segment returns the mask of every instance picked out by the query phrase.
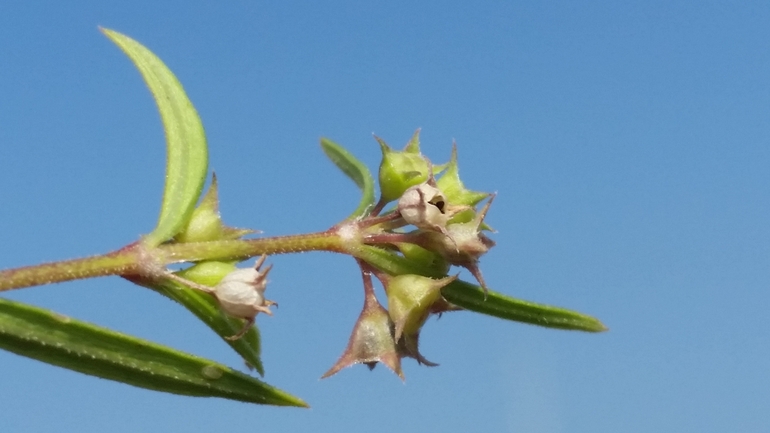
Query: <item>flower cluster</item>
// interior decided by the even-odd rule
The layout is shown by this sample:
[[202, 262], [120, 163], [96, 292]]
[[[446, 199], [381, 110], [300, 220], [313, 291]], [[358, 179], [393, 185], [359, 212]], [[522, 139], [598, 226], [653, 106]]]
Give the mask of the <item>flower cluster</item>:
[[[393, 221], [370, 230], [369, 239], [381, 243], [401, 244], [389, 241], [405, 240], [437, 255], [449, 265], [461, 266], [469, 270], [486, 290], [486, 286], [478, 266], [479, 258], [495, 244], [484, 232], [490, 228], [483, 222], [494, 198], [494, 194], [472, 191], [466, 188], [460, 179], [457, 158], [457, 146], [454, 144], [450, 161], [438, 169], [444, 173], [437, 181], [434, 176], [434, 168], [428, 159], [419, 153], [419, 129], [402, 152], [394, 151], [380, 141], [383, 151], [383, 162], [380, 166], [380, 189], [401, 192], [396, 201], [396, 208], [390, 213]], [[386, 163], [397, 155], [408, 155], [412, 158], [422, 158], [424, 172], [416, 172], [414, 163], [406, 167]], [[383, 202], [392, 200], [383, 193], [378, 207], [384, 207]], [[479, 212], [475, 207], [486, 198], [490, 198]], [[417, 229], [404, 234], [402, 228], [412, 225]]]
[[[446, 276], [451, 266], [460, 266], [469, 270], [486, 291], [486, 286], [478, 265], [479, 260], [495, 243], [483, 232], [490, 229], [484, 222], [494, 195], [467, 190], [459, 178], [457, 162], [457, 149], [455, 144], [449, 163], [436, 167], [419, 152], [419, 129], [402, 151], [395, 151], [377, 137], [383, 155], [379, 173], [381, 195], [379, 201], [370, 214], [356, 222], [362, 230], [364, 243], [401, 255], [424, 271], [424, 275], [412, 274], [391, 275], [359, 260], [364, 280], [365, 303], [346, 348], [339, 360], [323, 377], [327, 377], [350, 365], [361, 363], [373, 368], [376, 362], [382, 362], [402, 379], [401, 358], [410, 357], [427, 366], [438, 365], [427, 360], [418, 349], [420, 331], [430, 315], [459, 309], [448, 302], [441, 296], [441, 289], [455, 281], [458, 276]], [[372, 284], [372, 273], [381, 281], [387, 296], [387, 309], [382, 306], [376, 298]], [[489, 198], [480, 210], [475, 209], [485, 198]], [[381, 211], [391, 202], [392, 208], [380, 215]], [[442, 174], [437, 180], [434, 171]]]

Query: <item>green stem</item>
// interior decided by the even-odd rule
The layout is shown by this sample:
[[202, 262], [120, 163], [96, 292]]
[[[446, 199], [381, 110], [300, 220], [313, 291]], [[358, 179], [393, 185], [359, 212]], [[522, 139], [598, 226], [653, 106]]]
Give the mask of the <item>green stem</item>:
[[139, 243], [134, 243], [116, 251], [103, 255], [43, 264], [0, 271], [0, 292], [15, 289], [33, 286], [101, 276], [137, 273], [141, 272], [143, 266], [142, 253], [143, 249]]
[[142, 242], [136, 242], [116, 251], [102, 255], [5, 270], [0, 271], [0, 292], [20, 288], [109, 275], [158, 275], [168, 263], [208, 260], [240, 260], [264, 254], [270, 255], [311, 251], [326, 251], [344, 253], [351, 253], [361, 246], [356, 242], [346, 243], [335, 230], [316, 233], [245, 240], [236, 240], [190, 243], [172, 243], [149, 249]]
[[[270, 255], [311, 251], [326, 251], [348, 254], [390, 274], [419, 274], [439, 278], [423, 266], [384, 249], [364, 244], [360, 232], [350, 227], [341, 226], [324, 232], [256, 239], [202, 242], [194, 243], [171, 243], [149, 248], [142, 242], [136, 242], [116, 251], [104, 255], [0, 271], [0, 292], [19, 288], [108, 275], [141, 276], [149, 278], [168, 277], [165, 266], [170, 263], [209, 260], [240, 260], [264, 254]], [[555, 328], [600, 332], [606, 330], [603, 324], [593, 317], [551, 306], [536, 304], [491, 292], [487, 293], [480, 288], [467, 283], [456, 282], [442, 290], [447, 300], [466, 309], [506, 319]]]
[[270, 255], [314, 251], [325, 251], [343, 253], [349, 253], [353, 247], [347, 246], [335, 230], [315, 233], [244, 240], [231, 240], [187, 243], [174, 243], [159, 246], [160, 260], [165, 264], [180, 262], [210, 260], [242, 260], [264, 254]]

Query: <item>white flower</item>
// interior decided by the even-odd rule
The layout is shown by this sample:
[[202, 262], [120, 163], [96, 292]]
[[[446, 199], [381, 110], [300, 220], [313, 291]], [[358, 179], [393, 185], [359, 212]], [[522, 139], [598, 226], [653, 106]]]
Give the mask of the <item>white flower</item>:
[[264, 271], [259, 271], [266, 258], [265, 254], [256, 261], [254, 268], [237, 269], [226, 275], [214, 288], [213, 293], [224, 312], [232, 316], [246, 320], [245, 326], [236, 334], [228, 339], [235, 340], [243, 336], [254, 322], [256, 316], [260, 311], [269, 315], [273, 315], [268, 307], [276, 303], [263, 298], [267, 282], [266, 277], [273, 265], [268, 266]]
[[420, 228], [432, 231], [444, 232], [449, 217], [445, 212], [446, 202], [440, 190], [426, 182], [409, 188], [404, 193], [398, 201], [398, 210], [402, 218], [408, 223]]

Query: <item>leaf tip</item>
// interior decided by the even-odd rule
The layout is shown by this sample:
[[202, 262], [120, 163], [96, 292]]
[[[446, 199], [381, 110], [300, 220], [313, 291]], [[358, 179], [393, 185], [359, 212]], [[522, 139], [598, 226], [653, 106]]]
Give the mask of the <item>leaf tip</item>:
[[117, 32], [111, 29], [101, 26], [97, 26], [97, 29], [103, 34], [109, 38], [112, 39]]

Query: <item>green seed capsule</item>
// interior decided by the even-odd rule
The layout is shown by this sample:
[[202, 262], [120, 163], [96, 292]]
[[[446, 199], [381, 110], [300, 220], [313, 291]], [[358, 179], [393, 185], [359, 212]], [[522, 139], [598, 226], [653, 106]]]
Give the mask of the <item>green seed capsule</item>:
[[419, 131], [418, 129], [403, 151], [392, 150], [381, 138], [375, 137], [381, 147], [383, 155], [379, 170], [379, 181], [383, 201], [389, 202], [398, 199], [408, 188], [426, 181], [430, 174], [430, 163], [419, 151]]

